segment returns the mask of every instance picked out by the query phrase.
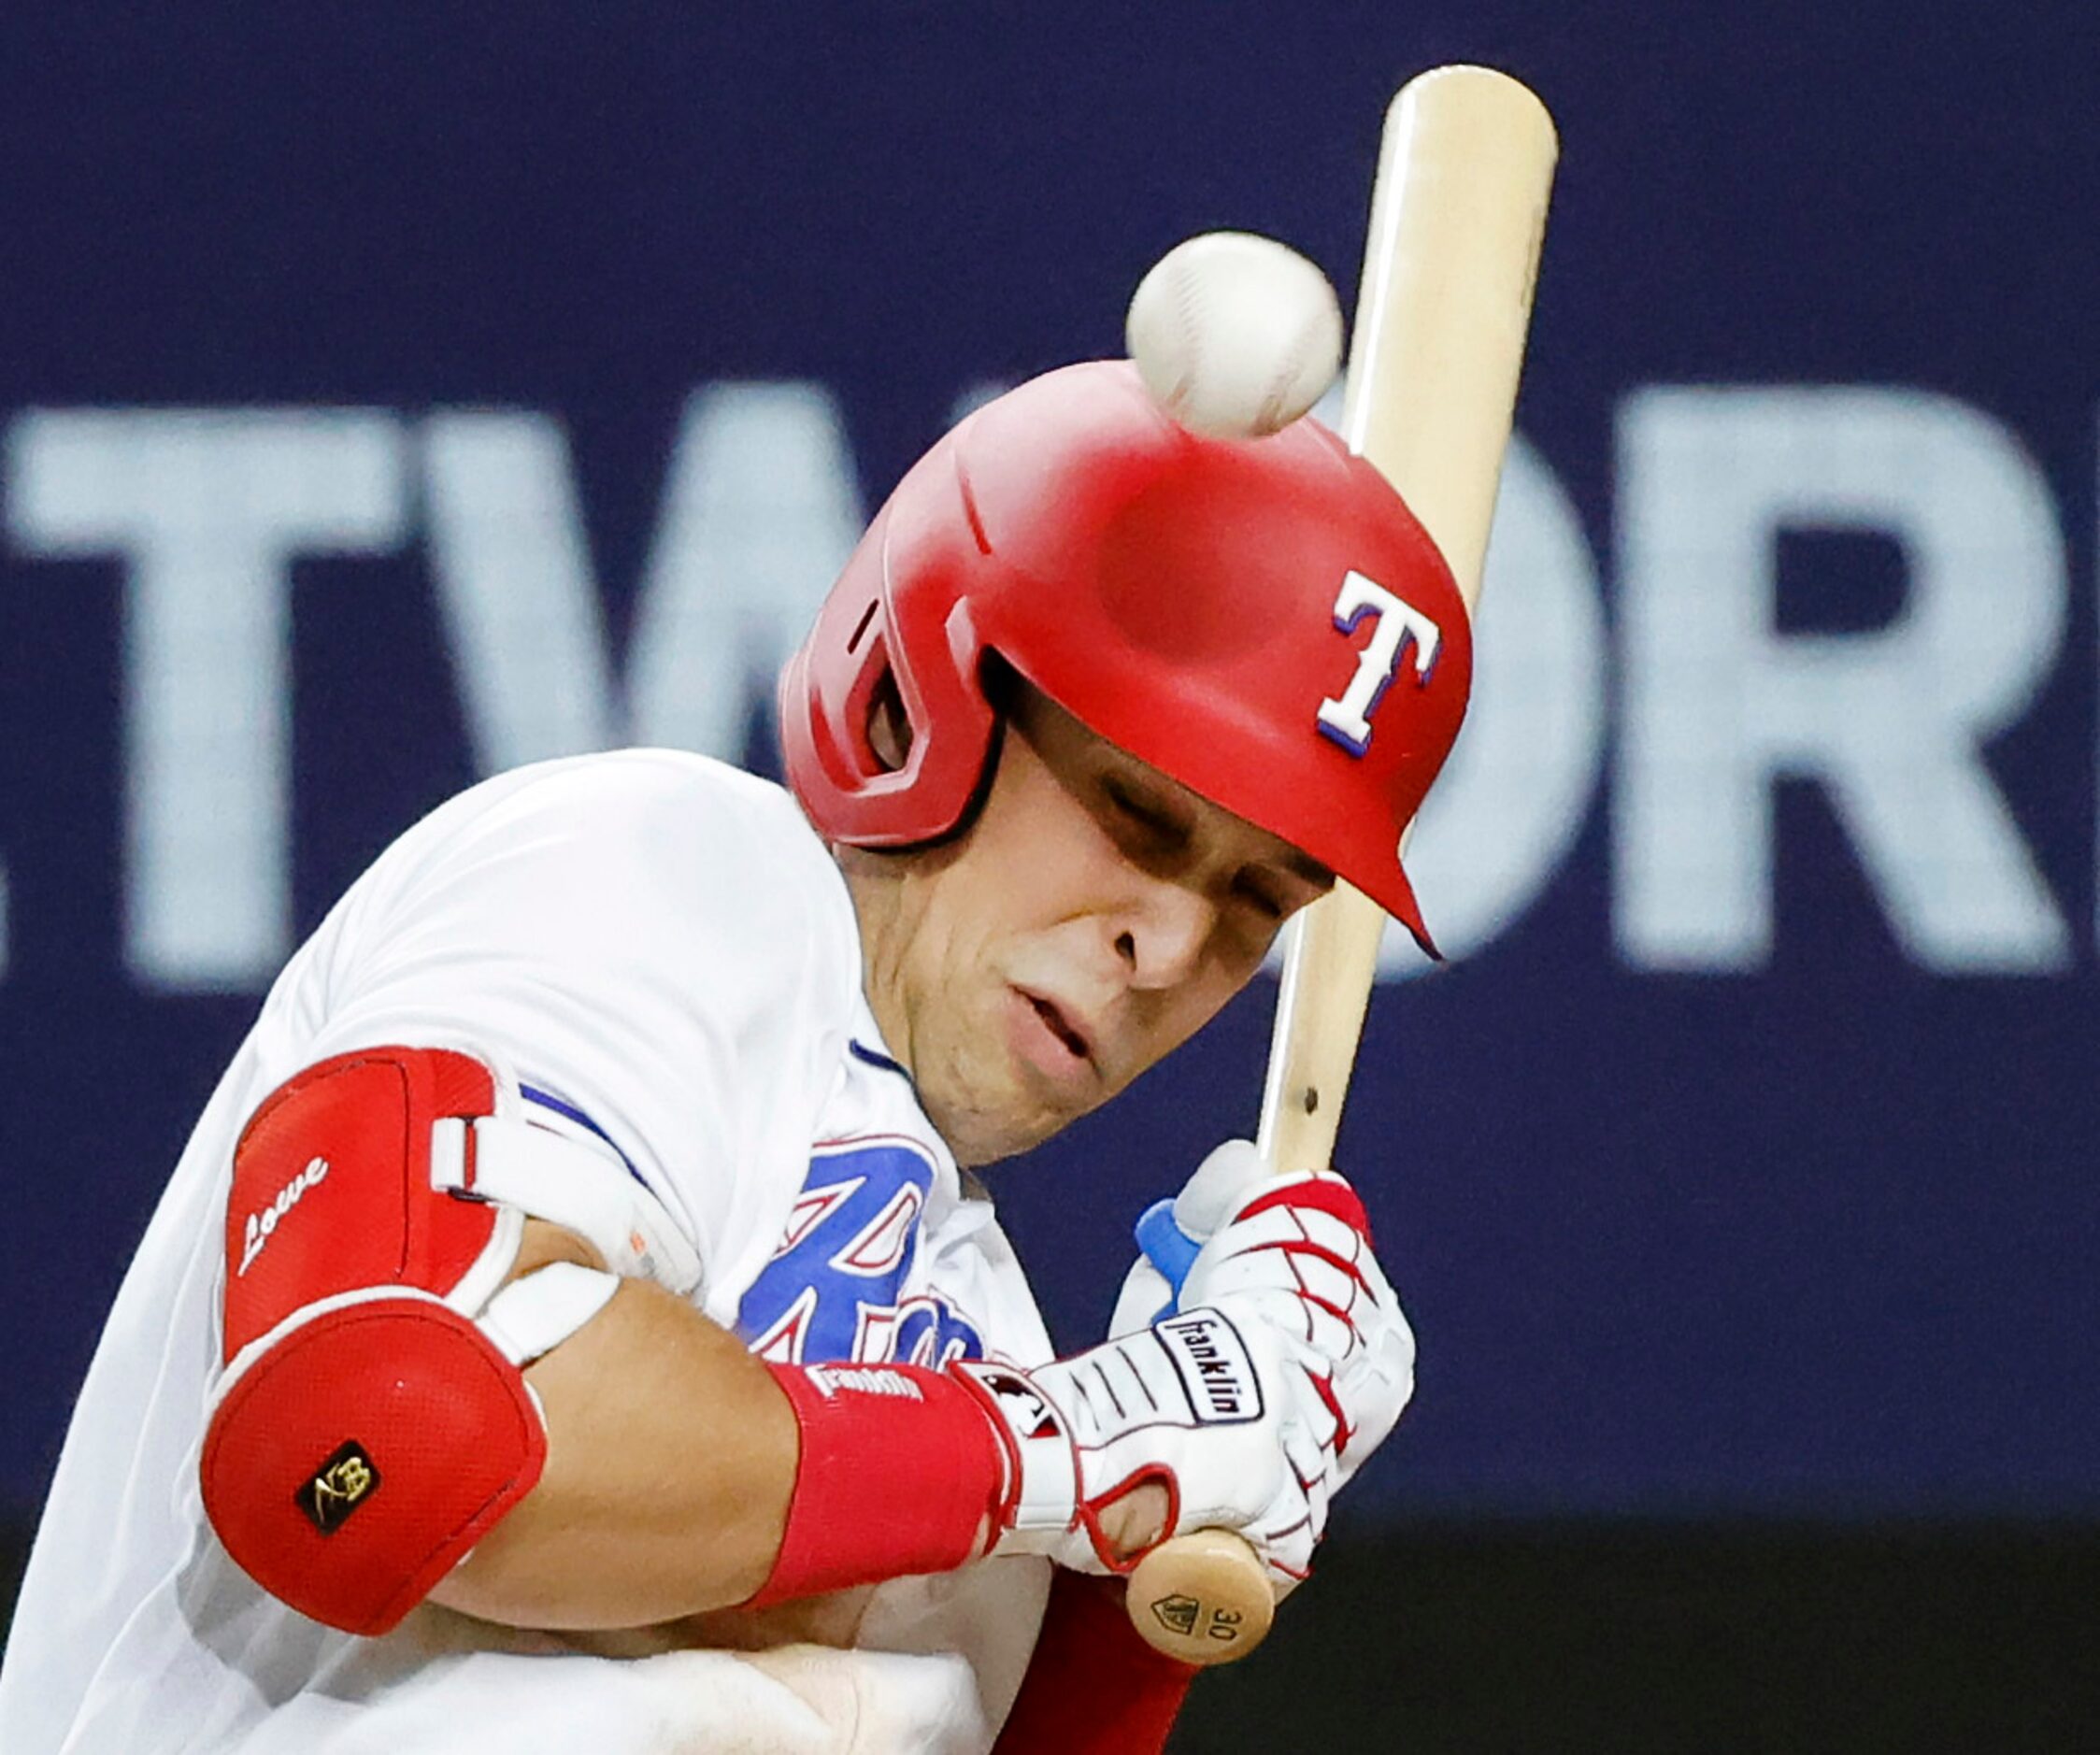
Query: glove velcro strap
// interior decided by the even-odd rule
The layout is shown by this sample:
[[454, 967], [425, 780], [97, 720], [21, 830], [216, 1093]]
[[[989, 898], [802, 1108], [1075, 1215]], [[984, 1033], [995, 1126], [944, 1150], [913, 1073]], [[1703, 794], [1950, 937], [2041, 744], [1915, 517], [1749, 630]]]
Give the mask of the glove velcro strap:
[[610, 1149], [589, 1145], [524, 1120], [492, 1117], [440, 1120], [431, 1129], [431, 1186], [441, 1191], [504, 1205], [571, 1230], [590, 1241], [615, 1275], [655, 1280], [682, 1294], [699, 1283], [701, 1271], [698, 1254], [651, 1192], [632, 1176]]
[[1072, 1437], [1061, 1415], [1023, 1373], [1005, 1365], [958, 1363], [950, 1371], [985, 1404], [1005, 1444], [1008, 1472], [1003, 1524], [1017, 1540], [1005, 1543], [1011, 1551], [1034, 1551], [1027, 1538], [1033, 1534], [1063, 1535], [1073, 1527], [1079, 1492], [1078, 1463]]
[[801, 1448], [782, 1544], [770, 1577], [747, 1606], [758, 1606], [904, 1576], [950, 1571], [976, 1558], [995, 1522], [1007, 1471], [1000, 1437], [976, 1395], [949, 1376], [906, 1364], [768, 1365], [796, 1415]]

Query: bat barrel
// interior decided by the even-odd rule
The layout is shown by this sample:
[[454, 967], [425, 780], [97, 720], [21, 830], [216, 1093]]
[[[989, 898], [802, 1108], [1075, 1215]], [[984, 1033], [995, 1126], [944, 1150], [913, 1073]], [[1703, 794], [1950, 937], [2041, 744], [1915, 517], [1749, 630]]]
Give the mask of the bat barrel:
[[1343, 437], [1392, 481], [1442, 551], [1470, 611], [1477, 605], [1502, 461], [1511, 425], [1558, 146], [1552, 120], [1536, 95], [1510, 76], [1481, 66], [1453, 65], [1429, 71], [1406, 84], [1387, 110], [1345, 392]]

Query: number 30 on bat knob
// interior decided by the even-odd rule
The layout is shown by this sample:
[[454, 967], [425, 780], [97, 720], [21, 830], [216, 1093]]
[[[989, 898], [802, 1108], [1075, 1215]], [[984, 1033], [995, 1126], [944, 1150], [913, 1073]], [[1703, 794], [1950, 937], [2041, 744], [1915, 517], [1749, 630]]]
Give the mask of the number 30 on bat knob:
[[1211, 1530], [1195, 1532], [1164, 1544], [1141, 1560], [1128, 1577], [1126, 1601], [1133, 1621], [1149, 1643], [1166, 1655], [1192, 1664], [1207, 1665], [1235, 1661], [1253, 1649], [1267, 1634], [1275, 1614], [1275, 1597], [1265, 1570], [1247, 1542], [1228, 1532]]

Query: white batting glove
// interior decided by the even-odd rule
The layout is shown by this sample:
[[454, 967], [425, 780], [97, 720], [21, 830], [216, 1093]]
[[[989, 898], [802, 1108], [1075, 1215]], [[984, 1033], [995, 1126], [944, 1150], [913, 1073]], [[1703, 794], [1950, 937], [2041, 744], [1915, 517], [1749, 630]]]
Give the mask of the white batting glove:
[[1325, 1521], [1332, 1470], [1321, 1434], [1332, 1432], [1333, 1419], [1288, 1354], [1289, 1343], [1254, 1306], [1231, 1299], [1196, 1308], [1073, 1357], [1025, 1372], [999, 1364], [957, 1363], [949, 1370], [978, 1392], [1006, 1440], [1010, 1469], [1003, 1522], [992, 1552], [1044, 1554], [1066, 1566], [1097, 1573], [1127, 1571], [1150, 1548], [1119, 1555], [1102, 1531], [1101, 1514], [1136, 1488], [1154, 1483], [1165, 1491], [1168, 1516], [1159, 1540], [1197, 1528], [1226, 1528], [1245, 1535], [1282, 1590], [1303, 1579]]
[[[1286, 1354], [1326, 1412], [1317, 1426], [1334, 1488], [1345, 1484], [1393, 1428], [1413, 1392], [1415, 1338], [1371, 1248], [1368, 1223], [1360, 1201], [1344, 1178], [1329, 1171], [1275, 1178], [1250, 1143], [1232, 1140], [1209, 1154], [1172, 1206], [1175, 1224], [1190, 1241], [1203, 1240], [1179, 1284], [1182, 1304], [1226, 1301], [1236, 1310], [1258, 1312], [1286, 1341]], [[1115, 1329], [1149, 1319], [1175, 1296], [1171, 1283], [1150, 1260], [1141, 1259], [1127, 1277], [1115, 1317]]]

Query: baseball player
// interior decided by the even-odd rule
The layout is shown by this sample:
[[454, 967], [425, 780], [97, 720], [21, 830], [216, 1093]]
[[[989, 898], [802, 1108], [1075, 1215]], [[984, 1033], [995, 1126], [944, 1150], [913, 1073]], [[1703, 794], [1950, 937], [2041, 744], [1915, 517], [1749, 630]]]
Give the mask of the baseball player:
[[1261, 1182], [1250, 1148], [1228, 1147], [1205, 1171], [1223, 1214], [1178, 1291], [1135, 1269], [1108, 1341], [1057, 1359], [978, 1171], [1103, 1104], [1200, 1027], [1255, 973], [1282, 921], [1340, 876], [1427, 939], [1396, 849], [1459, 728], [1471, 664], [1464, 607], [1437, 553], [1382, 478], [1310, 421], [1257, 442], [1201, 438], [1172, 424], [1121, 364], [1056, 371], [981, 408], [913, 467], [870, 528], [780, 685], [788, 792], [694, 755], [636, 749], [525, 767], [470, 789], [407, 833], [356, 882], [284, 970], [196, 1126], [119, 1295], [78, 1405], [20, 1600], [0, 1691], [0, 1748], [30, 1751], [1059, 1750], [1158, 1748], [1192, 1674], [1138, 1643], [1110, 1578], [1174, 1533], [1218, 1526], [1245, 1534], [1282, 1588], [1306, 1576], [1332, 1497], [1393, 1426], [1412, 1387], [1413, 1345], [1348, 1184], [1330, 1174]]

